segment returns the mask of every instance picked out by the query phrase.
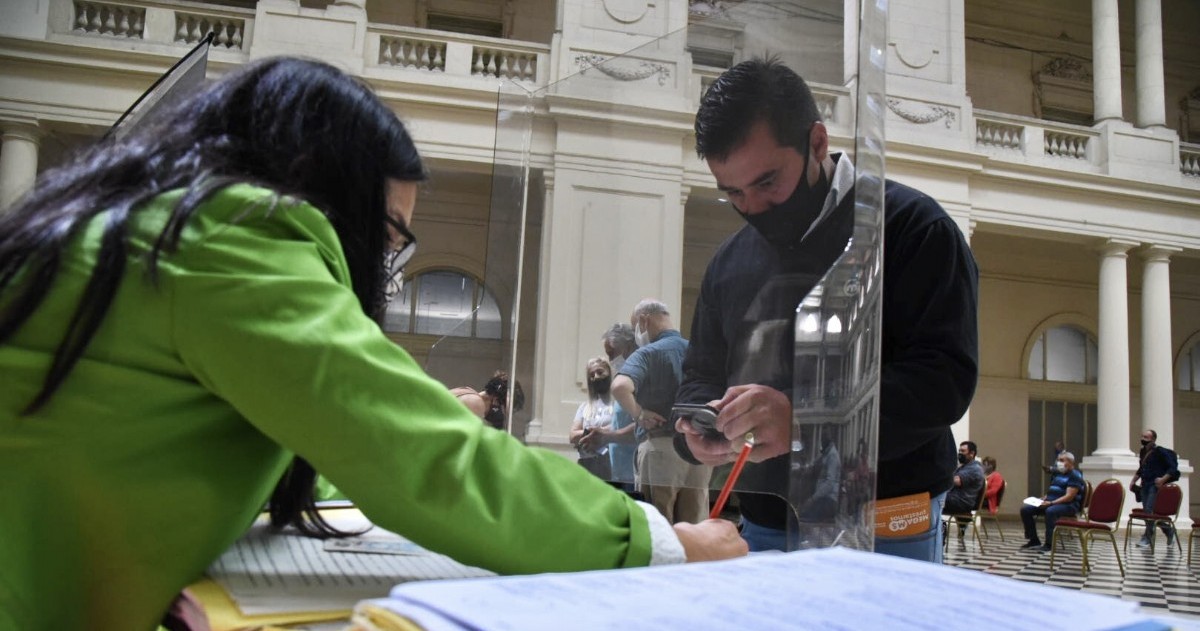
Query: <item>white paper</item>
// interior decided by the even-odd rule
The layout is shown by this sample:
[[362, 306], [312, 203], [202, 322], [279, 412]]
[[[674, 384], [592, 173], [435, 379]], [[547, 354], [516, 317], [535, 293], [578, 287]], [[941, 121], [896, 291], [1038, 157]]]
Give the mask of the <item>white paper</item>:
[[[296, 534], [270, 533], [265, 524], [257, 524], [209, 567], [207, 574], [227, 592], [244, 615], [292, 612], [349, 610], [360, 600], [382, 596], [398, 583], [420, 580], [496, 576], [492, 572], [460, 564], [446, 556], [420, 549], [403, 537], [376, 527], [365, 534], [364, 539], [370, 545], [350, 546], [354, 550], [332, 551], [326, 549], [326, 542]], [[356, 511], [350, 517], [326, 518], [332, 525], [343, 531], [363, 530], [371, 524]], [[391, 541], [393, 553], [371, 554], [362, 548], [378, 546]], [[404, 554], [394, 553], [398, 549], [406, 550]]]
[[1026, 498], [1023, 502], [1026, 506], [1027, 505], [1035, 507], [1040, 507], [1043, 502], [1041, 498], [1031, 496]]
[[[758, 555], [731, 561], [637, 569], [477, 580], [412, 583], [396, 587], [388, 598], [368, 602], [409, 617], [429, 631], [471, 628], [489, 631], [523, 631], [571, 629], [619, 629], [623, 631], [659, 631], [669, 629], [837, 630], [852, 629], [926, 630], [946, 627], [946, 605], [957, 594], [987, 594], [988, 606], [971, 609], [973, 628], [1024, 630], [1045, 627], [1048, 602], [1060, 610], [1071, 611], [1070, 629], [1111, 629], [1150, 621], [1135, 602], [1008, 579], [963, 569], [838, 548], [771, 555]], [[1151, 624], [1138, 629], [1168, 629], [1166, 625]]]

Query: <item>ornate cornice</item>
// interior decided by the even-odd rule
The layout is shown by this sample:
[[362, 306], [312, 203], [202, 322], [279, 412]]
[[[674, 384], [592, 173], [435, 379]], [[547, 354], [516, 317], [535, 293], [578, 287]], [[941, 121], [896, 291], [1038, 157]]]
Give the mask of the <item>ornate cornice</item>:
[[642, 80], [657, 74], [659, 86], [665, 86], [671, 74], [671, 68], [665, 64], [647, 61], [621, 60], [616, 62], [597, 54], [578, 54], [574, 59], [576, 66], [580, 68], [580, 74], [584, 74], [588, 70], [593, 68], [610, 77], [622, 81], [635, 81]]
[[1058, 57], [1053, 60], [1042, 67], [1038, 74], [1042, 76], [1048, 76], [1063, 79], [1082, 82], [1091, 82], [1093, 78], [1091, 72], [1079, 61], [1071, 58], [1063, 57]]

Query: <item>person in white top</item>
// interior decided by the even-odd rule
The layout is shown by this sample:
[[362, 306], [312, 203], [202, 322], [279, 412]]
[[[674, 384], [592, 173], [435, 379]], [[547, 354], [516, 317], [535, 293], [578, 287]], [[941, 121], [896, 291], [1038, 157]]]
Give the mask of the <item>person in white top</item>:
[[579, 464], [604, 480], [611, 480], [611, 467], [608, 453], [610, 438], [613, 430], [614, 404], [611, 395], [612, 370], [608, 361], [602, 357], [595, 357], [588, 360], [586, 366], [587, 378], [588, 400], [580, 405], [576, 413], [569, 437], [572, 444], [576, 446], [579, 453]]

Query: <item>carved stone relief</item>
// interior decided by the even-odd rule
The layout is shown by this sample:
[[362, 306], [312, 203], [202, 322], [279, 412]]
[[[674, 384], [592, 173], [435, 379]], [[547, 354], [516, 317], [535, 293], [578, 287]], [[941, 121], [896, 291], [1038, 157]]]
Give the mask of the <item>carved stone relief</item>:
[[596, 54], [577, 54], [574, 59], [575, 64], [580, 70], [580, 74], [586, 74], [587, 70], [594, 69], [605, 75], [620, 81], [638, 81], [658, 74], [657, 82], [661, 86], [665, 86], [671, 75], [671, 68], [665, 64], [642, 60], [620, 59], [615, 61]]
[[954, 109], [935, 105], [918, 105], [914, 106], [896, 98], [888, 97], [887, 102], [888, 109], [901, 118], [916, 124], [929, 124], [944, 119], [945, 128], [952, 129], [957, 116]]

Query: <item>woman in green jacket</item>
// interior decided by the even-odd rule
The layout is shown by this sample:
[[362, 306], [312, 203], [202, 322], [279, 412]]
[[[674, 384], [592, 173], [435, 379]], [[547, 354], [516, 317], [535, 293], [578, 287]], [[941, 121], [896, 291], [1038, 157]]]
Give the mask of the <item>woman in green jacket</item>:
[[277, 57], [246, 65], [126, 134], [100, 143], [65, 166], [42, 174], [34, 189], [0, 220], [0, 496], [0, 629], [151, 629], [174, 598], [244, 531], [268, 500], [274, 523], [328, 536], [329, 527], [302, 516], [312, 506], [313, 468], [327, 475], [373, 522], [463, 562], [505, 573], [582, 570], [734, 556], [746, 549], [728, 522], [671, 527], [658, 516], [557, 455], [523, 446], [509, 435], [486, 427], [382, 333], [375, 320], [416, 244], [409, 227], [418, 183], [425, 175], [413, 142], [396, 116], [359, 82], [320, 62]]

